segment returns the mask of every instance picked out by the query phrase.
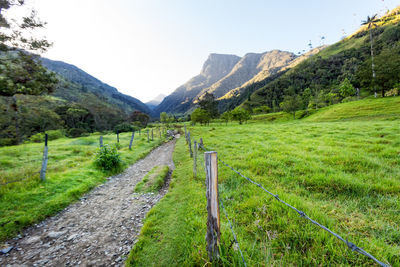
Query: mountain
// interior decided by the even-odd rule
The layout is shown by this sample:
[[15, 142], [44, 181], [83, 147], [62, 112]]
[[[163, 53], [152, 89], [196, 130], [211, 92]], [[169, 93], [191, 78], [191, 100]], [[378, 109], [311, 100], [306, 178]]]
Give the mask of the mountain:
[[[115, 88], [104, 83], [75, 66], [61, 61], [56, 61], [45, 58], [41, 58], [42, 64], [48, 69], [54, 72], [64, 81], [57, 89], [53, 95], [67, 100], [85, 104], [87, 104], [86, 99], [81, 97], [83, 93], [93, 94], [93, 97], [97, 98], [118, 109], [119, 109], [125, 113], [129, 113], [135, 110], [137, 110], [150, 115], [153, 115], [152, 110], [139, 100], [133, 97], [121, 93]], [[79, 88], [77, 93], [76, 87]]]
[[210, 86], [231, 72], [234, 66], [238, 63], [241, 58], [234, 55], [210, 54], [203, 66], [200, 74], [194, 77], [184, 84], [176, 89], [173, 93], [168, 96], [156, 107], [155, 112], [159, 114], [160, 112], [177, 113], [184, 113], [189, 110], [195, 97], [205, 88]]
[[263, 70], [261, 71], [250, 80], [245, 83], [239, 87], [233, 89], [228, 92], [223, 96], [218, 99], [218, 109], [220, 113], [222, 113], [228, 110], [232, 109], [241, 104], [256, 90], [262, 87], [286, 73], [289, 69], [293, 68], [305, 60], [314, 55], [318, 53], [328, 46], [321, 46], [311, 50], [308, 52], [293, 58], [289, 61], [285, 61], [286, 64], [276, 64], [279, 68], [274, 68]]
[[[71, 137], [75, 137], [88, 134], [89, 132], [115, 130], [117, 126], [122, 127], [128, 121], [128, 117], [134, 110], [153, 115], [152, 110], [136, 98], [120, 93], [117, 89], [102, 82], [75, 66], [62, 62], [41, 58], [42, 63], [46, 68], [55, 73], [59, 82], [54, 92], [48, 95], [15, 95], [16, 106], [10, 97], [0, 96], [0, 146], [16, 144], [20, 139], [25, 140], [36, 134], [51, 130], [57, 130], [62, 135], [66, 134]], [[13, 105], [18, 108], [18, 117], [14, 114]]]
[[232, 104], [228, 99], [231, 98], [236, 101], [238, 96], [243, 93], [248, 86], [275, 75], [291, 66], [293, 66], [311, 55], [307, 55], [297, 56], [290, 52], [275, 50], [262, 53], [248, 53], [241, 58], [237, 56], [231, 55], [211, 54], [204, 65], [200, 75], [196, 76], [183, 85], [178, 88], [159, 105], [155, 111], [158, 113], [163, 112], [178, 114], [183, 114], [189, 112], [196, 107], [196, 103], [201, 99], [206, 92], [212, 94], [223, 103], [222, 108]]
[[229, 74], [208, 88], [205, 88], [202, 93], [208, 92], [213, 94], [217, 98], [222, 97], [230, 91], [247, 84], [254, 80], [257, 81], [257, 77], [265, 77], [274, 74], [284, 67], [288, 65], [292, 60], [296, 58], [296, 55], [292, 53], [278, 50], [274, 50], [263, 53], [248, 53], [238, 62]]
[[150, 101], [145, 103], [151, 110], [155, 110], [153, 109], [158, 106], [163, 100], [163, 99], [167, 96], [163, 94], [159, 94], [159, 95], [154, 98], [154, 99]]

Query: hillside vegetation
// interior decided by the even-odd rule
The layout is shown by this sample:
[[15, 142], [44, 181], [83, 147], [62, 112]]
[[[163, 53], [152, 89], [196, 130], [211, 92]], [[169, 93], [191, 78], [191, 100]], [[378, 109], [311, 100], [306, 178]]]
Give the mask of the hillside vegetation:
[[[202, 138], [207, 149], [217, 151], [219, 158], [274, 193], [309, 216], [375, 256], [380, 260], [393, 266], [400, 265], [400, 229], [398, 223], [400, 219], [400, 167], [399, 97], [380, 99], [369, 99], [336, 105], [321, 109], [304, 120], [271, 123], [261, 120], [245, 125], [233, 124], [190, 127], [192, 139]], [[366, 257], [352, 251], [336, 238], [302, 218], [295, 212], [287, 208], [259, 188], [236, 174], [219, 162], [219, 193], [235, 231], [246, 262], [248, 266], [312, 266], [316, 265], [361, 266], [370, 266], [374, 263]], [[148, 214], [138, 242], [133, 249], [127, 261], [128, 266], [165, 266], [204, 265], [208, 261], [205, 239], [207, 216], [204, 181], [205, 177], [202, 150], [199, 156], [197, 179], [193, 177], [193, 161], [190, 157], [185, 141], [182, 137], [178, 142], [174, 156], [176, 168], [173, 174], [169, 193]], [[241, 266], [242, 262], [238, 249], [233, 243], [229, 225], [221, 210], [221, 266]]]
[[[145, 104], [130, 96], [122, 94], [116, 89], [104, 83], [74, 66], [63, 62], [41, 58], [42, 63], [47, 69], [56, 73], [58, 83], [54, 92], [50, 95], [15, 95], [15, 101], [10, 97], [0, 96], [0, 146], [16, 144], [27, 139], [32, 135], [50, 130], [62, 129], [68, 135], [74, 137], [96, 131], [113, 130], [118, 124], [131, 122], [128, 118], [135, 110], [152, 117], [152, 111]], [[16, 130], [17, 124], [19, 128], [19, 136], [17, 136]], [[16, 102], [17, 113], [14, 107]]]
[[260, 83], [258, 88], [252, 88], [254, 92], [242, 105], [246, 110], [265, 105], [273, 109], [279, 108], [279, 104], [284, 101], [286, 96], [299, 96], [301, 100], [301, 109], [309, 108], [322, 107], [340, 102], [347, 97], [340, 92], [340, 87], [347, 80], [353, 87], [350, 97], [356, 95], [355, 88], [359, 88], [361, 96], [367, 96], [373, 94], [376, 88], [377, 93], [383, 96], [388, 91], [392, 89], [398, 90], [400, 79], [400, 27], [399, 23], [400, 17], [396, 9], [381, 18], [376, 27], [371, 29], [373, 44], [376, 79], [374, 84], [371, 69], [371, 42], [369, 32], [365, 26], [361, 27], [359, 31], [347, 38], [326, 48], [288, 71], [283, 75], [265, 84]]
[[[298, 111], [295, 116], [297, 120], [310, 121], [310, 122], [327, 121], [356, 120], [400, 120], [400, 97], [394, 97], [378, 98], [376, 99], [371, 97], [365, 99], [344, 103], [337, 104], [318, 109], [304, 110]], [[252, 115], [252, 120], [248, 123], [255, 123], [262, 122], [266, 123], [277, 122], [286, 122], [293, 121], [293, 118], [291, 114], [284, 112], [277, 112], [273, 113]]]
[[365, 99], [358, 101], [343, 103], [322, 108], [316, 112], [305, 119], [307, 121], [325, 121], [350, 120], [391, 120], [400, 119], [400, 96], [396, 97], [377, 98], [379, 99], [371, 98]]

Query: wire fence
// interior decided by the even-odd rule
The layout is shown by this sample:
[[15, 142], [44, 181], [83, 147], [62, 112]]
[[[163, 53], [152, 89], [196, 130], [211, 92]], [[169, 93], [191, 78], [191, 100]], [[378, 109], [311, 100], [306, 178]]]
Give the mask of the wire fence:
[[[6, 167], [0, 169], [0, 187], [4, 187], [8, 185], [29, 180], [39, 180], [41, 165], [43, 161], [43, 147], [36, 146], [33, 144], [24, 144], [12, 147], [4, 147], [5, 150], [1, 152], [3, 157], [0, 159], [5, 166], [13, 166], [17, 165], [19, 167]], [[53, 160], [59, 156], [51, 156], [58, 152], [63, 153], [76, 150], [76, 146], [85, 147], [84, 151], [88, 151], [87, 147], [96, 147], [101, 146], [104, 139], [104, 144], [109, 143], [115, 143], [119, 146], [127, 147], [133, 145], [128, 142], [132, 139], [130, 134], [123, 137], [107, 135], [103, 139], [101, 135], [82, 137], [77, 139], [73, 139], [67, 144], [58, 144], [54, 147], [50, 141], [49, 144], [50, 163], [54, 162], [45, 170], [50, 171], [56, 170], [61, 167], [58, 161], [56, 164]], [[150, 129], [148, 134], [146, 129], [142, 129], [141, 132], [135, 131], [134, 140], [149, 141], [157, 140], [164, 137], [167, 133], [166, 127], [154, 128], [153, 135], [151, 129]], [[20, 164], [13, 164], [14, 161]], [[96, 139], [97, 136], [101, 141]], [[35, 149], [31, 149], [33, 145]]]
[[[265, 192], [270, 195], [276, 200], [281, 203], [298, 213], [301, 217], [307, 220], [316, 225], [337, 238], [346, 244], [348, 248], [355, 252], [359, 253], [367, 257], [375, 262], [381, 266], [386, 267], [391, 266], [385, 263], [384, 263], [363, 249], [334, 232], [325, 226], [316, 221], [312, 219], [304, 212], [291, 205], [279, 197], [278, 194], [275, 194], [268, 190], [259, 183], [250, 178], [246, 176], [218, 157], [218, 161], [222, 164], [241, 177], [258, 187]], [[237, 236], [234, 231], [232, 225], [231, 221], [229, 219], [224, 206], [221, 200], [219, 198], [219, 202], [222, 208], [226, 218], [230, 226], [235, 242], [239, 249], [242, 259], [244, 265], [247, 266], [242, 252], [240, 248], [238, 243]], [[207, 149], [201, 141], [197, 146], [206, 152], [213, 151], [217, 151], [214, 149]], [[203, 166], [204, 172], [206, 167], [202, 164], [199, 164]], [[191, 140], [186, 140], [189, 142]]]

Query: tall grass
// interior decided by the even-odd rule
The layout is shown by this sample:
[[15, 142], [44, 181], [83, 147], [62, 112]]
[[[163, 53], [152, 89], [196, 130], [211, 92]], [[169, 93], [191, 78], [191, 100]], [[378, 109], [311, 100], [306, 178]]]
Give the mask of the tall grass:
[[[191, 127], [191, 136], [196, 139], [202, 137], [207, 147], [218, 152], [219, 157], [276, 194], [311, 217], [374, 255], [379, 259], [394, 266], [400, 265], [400, 135], [398, 121], [344, 121], [316, 123], [294, 122], [276, 124], [258, 124], [199, 127]], [[364, 256], [353, 252], [337, 239], [302, 218], [295, 212], [289, 210], [257, 187], [243, 179], [226, 167], [219, 164], [219, 184], [220, 196], [231, 218], [248, 266], [311, 266], [320, 265], [345, 266], [349, 265], [370, 266], [374, 263]], [[199, 171], [201, 176], [195, 180], [192, 175], [192, 162], [183, 139], [178, 142], [174, 157], [176, 165], [170, 191], [167, 195], [150, 213], [145, 222], [139, 241], [129, 257], [128, 264], [132, 266], [203, 265], [208, 262], [205, 250], [206, 205], [204, 182], [204, 172]], [[241, 259], [235, 245], [227, 222], [222, 216], [221, 265], [241, 266]]]

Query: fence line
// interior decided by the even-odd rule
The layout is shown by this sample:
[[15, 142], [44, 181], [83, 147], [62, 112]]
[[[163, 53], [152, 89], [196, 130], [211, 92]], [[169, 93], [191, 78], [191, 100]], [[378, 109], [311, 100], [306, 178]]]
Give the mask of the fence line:
[[[247, 177], [219, 158], [218, 157], [218, 161], [219, 161], [234, 172], [251, 183], [257, 186], [273, 197], [278, 201], [295, 211], [303, 218], [308, 220], [334, 236], [345, 243], [351, 250], [359, 253], [371, 259], [381, 266], [386, 267], [390, 266], [380, 261], [373, 256], [372, 255], [356, 245], [354, 243], [350, 242], [328, 228], [323, 225], [312, 219], [302, 211], [301, 211], [279, 198], [278, 194], [274, 194], [263, 187], [262, 185]], [[203, 143], [199, 143], [199, 147], [200, 147], [205, 151], [210, 151], [205, 147]], [[220, 201], [222, 206], [223, 206], [222, 202]], [[216, 150], [211, 150], [214, 151]]]
[[[40, 171], [38, 171], [40, 178], [41, 182], [45, 180], [45, 174], [47, 167], [47, 162], [48, 158], [46, 150], [48, 149], [48, 137], [46, 133], [45, 138], [45, 147], [42, 159], [32, 160], [23, 163], [36, 162], [42, 162], [42, 167]], [[4, 186], [13, 183], [19, 182], [30, 179], [36, 176], [32, 175], [27, 177], [15, 180], [9, 181], [2, 183], [0, 183], [0, 186]], [[132, 132], [132, 136], [130, 138], [129, 149], [131, 150], [132, 145], [134, 137], [134, 132]], [[101, 134], [99, 137], [99, 141], [100, 149], [103, 145], [103, 137]], [[117, 140], [119, 144], [119, 133], [117, 133]], [[158, 127], [159, 129], [162, 128], [165, 130], [165, 127]], [[162, 139], [161, 134], [160, 135], [160, 139]], [[140, 134], [140, 129], [139, 132]]]
[[2, 186], [13, 183], [20, 182], [31, 178], [34, 176], [29, 176], [31, 177], [28, 177], [20, 179], [7, 182], [3, 183], [0, 183], [1, 187]]

